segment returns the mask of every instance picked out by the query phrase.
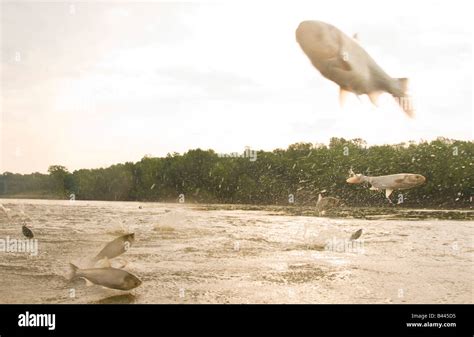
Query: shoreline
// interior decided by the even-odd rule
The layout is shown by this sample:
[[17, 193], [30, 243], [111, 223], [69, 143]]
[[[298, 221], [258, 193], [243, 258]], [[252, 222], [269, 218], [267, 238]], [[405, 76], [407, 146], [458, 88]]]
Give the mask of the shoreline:
[[474, 221], [474, 209], [470, 208], [459, 208], [457, 209], [445, 208], [436, 209], [432, 207], [413, 207], [396, 205], [378, 206], [343, 206], [319, 212], [315, 206], [299, 205], [261, 205], [239, 204], [188, 203], [145, 201], [124, 201], [102, 200], [81, 200], [53, 199], [2, 198], [0, 198], [0, 203], [6, 205], [18, 203], [25, 204], [29, 201], [35, 203], [42, 202], [46, 203], [50, 202], [54, 203], [75, 204], [102, 203], [106, 204], [113, 203], [136, 204], [141, 207], [143, 212], [155, 208], [153, 205], [166, 206], [178, 212], [180, 208], [189, 209], [200, 211], [253, 211], [266, 212], [272, 215], [281, 216], [302, 216], [341, 219], [389, 220], [430, 220], [437, 219], [441, 220]]

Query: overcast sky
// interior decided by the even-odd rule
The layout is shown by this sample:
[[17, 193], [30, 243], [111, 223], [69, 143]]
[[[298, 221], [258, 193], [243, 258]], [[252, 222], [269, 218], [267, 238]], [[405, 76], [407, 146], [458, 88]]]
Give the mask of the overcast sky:
[[[363, 138], [371, 145], [444, 137], [467, 140], [473, 139], [472, 100], [472, 28], [468, 1], [239, 1], [138, 2], [124, 1], [109, 3], [102, 1], [72, 2], [1, 2], [1, 61], [0, 170], [20, 173], [45, 172], [50, 164], [59, 164], [71, 169], [104, 167], [115, 163], [140, 160], [145, 154], [164, 156], [169, 152], [183, 152], [197, 147], [223, 152], [243, 151], [246, 145], [254, 149], [271, 150], [297, 142], [328, 142], [330, 137]], [[382, 97], [382, 107], [375, 109], [366, 98], [350, 97], [342, 110], [338, 103], [338, 87], [315, 70], [296, 42], [294, 32], [300, 21], [309, 19], [322, 20], [335, 25], [348, 34], [358, 33], [361, 44], [392, 77], [410, 77], [417, 110], [416, 119], [409, 120], [387, 96]]]

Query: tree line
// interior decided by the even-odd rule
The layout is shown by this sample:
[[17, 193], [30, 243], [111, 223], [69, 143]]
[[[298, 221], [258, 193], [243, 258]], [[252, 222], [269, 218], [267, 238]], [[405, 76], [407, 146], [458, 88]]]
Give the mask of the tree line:
[[285, 149], [277, 149], [273, 151], [256, 151], [254, 157], [247, 157], [248, 151], [240, 155], [223, 156], [211, 150], [194, 149], [182, 154], [175, 153], [159, 158], [146, 156], [136, 163], [128, 162], [97, 169], [81, 169], [70, 173], [66, 167], [56, 165], [50, 166], [47, 174], [35, 173], [23, 175], [5, 172], [0, 176], [0, 197], [54, 198], [84, 200], [103, 200], [217, 203], [286, 205], [314, 205], [320, 192], [325, 196], [339, 197], [347, 206], [376, 206], [386, 204], [383, 193], [371, 191], [360, 185], [350, 185], [345, 182], [350, 168], [356, 173], [373, 176], [400, 173], [416, 173], [424, 175], [428, 180], [424, 185], [410, 190], [395, 191], [393, 199], [402, 194], [404, 205], [416, 207], [472, 207], [474, 142], [438, 138], [430, 142], [411, 142], [392, 145], [367, 146], [363, 139], [346, 140], [342, 138], [332, 138], [328, 144], [296, 143]]

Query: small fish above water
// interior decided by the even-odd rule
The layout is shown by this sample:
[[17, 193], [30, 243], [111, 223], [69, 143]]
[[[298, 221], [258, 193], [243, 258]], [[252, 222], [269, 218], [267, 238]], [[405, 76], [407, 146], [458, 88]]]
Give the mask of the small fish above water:
[[10, 210], [2, 205], [4, 204], [0, 204], [0, 210], [1, 210], [6, 213]]
[[77, 278], [83, 278], [92, 283], [98, 285], [108, 288], [120, 290], [129, 290], [140, 286], [142, 282], [134, 275], [124, 270], [113, 268], [102, 268], [80, 269], [73, 264], [70, 264], [70, 272], [69, 279], [73, 280]]
[[321, 194], [319, 194], [318, 199], [316, 206], [317, 211], [321, 213], [322, 215], [326, 212], [324, 211], [340, 206], [342, 203], [340, 199], [332, 197], [324, 197], [323, 198]]
[[10, 215], [11, 209], [4, 207], [1, 203], [0, 206], [0, 210], [5, 214], [8, 219], [10, 219]]
[[122, 254], [128, 250], [131, 246], [134, 241], [134, 233], [130, 233], [119, 237], [110, 242], [97, 254], [93, 260], [96, 262], [105, 258], [111, 259]]
[[360, 229], [358, 230], [352, 234], [349, 240], [351, 241], [356, 240], [361, 237], [363, 231], [364, 230]]
[[22, 231], [23, 235], [29, 239], [32, 239], [34, 236], [33, 232], [25, 225], [22, 226]]

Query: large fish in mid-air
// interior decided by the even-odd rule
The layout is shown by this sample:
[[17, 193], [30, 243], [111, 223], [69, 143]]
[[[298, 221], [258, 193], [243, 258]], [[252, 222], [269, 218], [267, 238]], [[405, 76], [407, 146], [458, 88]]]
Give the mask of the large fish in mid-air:
[[408, 94], [408, 78], [393, 78], [388, 75], [359, 44], [355, 39], [348, 36], [334, 26], [320, 21], [302, 21], [296, 31], [296, 39], [299, 44], [314, 66], [320, 71], [322, 75], [340, 86], [340, 100], [341, 106], [347, 93], [351, 92], [357, 95], [367, 94], [374, 105], [377, 105], [378, 96], [384, 92], [391, 94], [400, 106], [409, 117], [413, 117], [414, 113], [411, 98]]
[[351, 168], [350, 172], [351, 176], [345, 182], [352, 184], [356, 184], [369, 183], [371, 186], [370, 190], [385, 190], [385, 194], [387, 198], [391, 203], [390, 196], [394, 190], [401, 190], [410, 189], [422, 185], [426, 181], [425, 177], [419, 174], [415, 174], [405, 173], [371, 177], [360, 174], [354, 174]]

